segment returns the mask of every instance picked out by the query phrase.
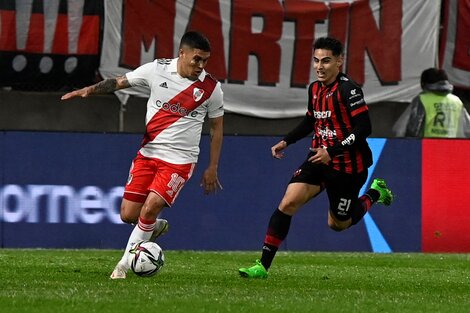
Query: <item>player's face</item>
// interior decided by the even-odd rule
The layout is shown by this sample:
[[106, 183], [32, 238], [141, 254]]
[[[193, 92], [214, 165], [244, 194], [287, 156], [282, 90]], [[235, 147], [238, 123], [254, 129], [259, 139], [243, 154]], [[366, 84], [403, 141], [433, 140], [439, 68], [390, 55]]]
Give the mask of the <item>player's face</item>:
[[331, 50], [323, 49], [315, 49], [313, 56], [313, 66], [317, 76], [318, 80], [324, 85], [328, 85], [334, 82], [336, 78], [340, 71], [343, 61], [342, 56], [334, 56]]
[[184, 47], [180, 51], [179, 56], [179, 60], [178, 71], [181, 76], [192, 80], [196, 80], [206, 66], [211, 53], [209, 52], [198, 49], [195, 49]]

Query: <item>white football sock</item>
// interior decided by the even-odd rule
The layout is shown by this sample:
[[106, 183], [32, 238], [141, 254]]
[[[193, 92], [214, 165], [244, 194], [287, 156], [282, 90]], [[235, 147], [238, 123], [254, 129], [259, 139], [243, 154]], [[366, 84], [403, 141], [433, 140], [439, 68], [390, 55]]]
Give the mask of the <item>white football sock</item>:
[[119, 263], [119, 264], [129, 270], [128, 260], [130, 252], [130, 250], [136, 243], [140, 241], [149, 240], [152, 234], [154, 229], [155, 229], [156, 221], [153, 221], [153, 223], [148, 224], [149, 221], [143, 220], [140, 217], [138, 223], [134, 228], [130, 236], [123, 255]]

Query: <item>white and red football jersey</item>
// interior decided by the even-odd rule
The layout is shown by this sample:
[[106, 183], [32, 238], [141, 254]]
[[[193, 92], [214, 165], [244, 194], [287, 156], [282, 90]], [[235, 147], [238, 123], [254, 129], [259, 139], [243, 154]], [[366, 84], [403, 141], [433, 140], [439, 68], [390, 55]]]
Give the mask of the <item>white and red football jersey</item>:
[[157, 59], [150, 63], [145, 64], [126, 74], [128, 80], [131, 86], [144, 86], [150, 88], [150, 95], [147, 103], [146, 124], [146, 131], [144, 136], [140, 153], [147, 157], [157, 158], [175, 164], [184, 164], [197, 162], [203, 122], [207, 113], [210, 119], [224, 115], [223, 102], [223, 94], [220, 83], [203, 70], [196, 81], [181, 77], [177, 72], [177, 58], [174, 59]]

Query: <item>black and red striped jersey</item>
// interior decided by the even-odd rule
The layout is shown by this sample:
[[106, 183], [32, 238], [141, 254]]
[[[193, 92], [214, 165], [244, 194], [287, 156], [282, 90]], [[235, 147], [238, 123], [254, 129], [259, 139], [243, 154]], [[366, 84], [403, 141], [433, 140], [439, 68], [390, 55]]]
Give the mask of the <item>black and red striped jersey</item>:
[[309, 95], [307, 116], [313, 123], [313, 129], [312, 148], [318, 148], [322, 147], [327, 149], [332, 159], [331, 165], [334, 169], [351, 174], [359, 173], [368, 168], [372, 163], [372, 154], [370, 149], [366, 140], [371, 131], [370, 121], [368, 113], [368, 108], [365, 101], [362, 89], [354, 82], [343, 73], [339, 73], [336, 80], [329, 85], [324, 85], [318, 81], [311, 83], [308, 90], [308, 97]]

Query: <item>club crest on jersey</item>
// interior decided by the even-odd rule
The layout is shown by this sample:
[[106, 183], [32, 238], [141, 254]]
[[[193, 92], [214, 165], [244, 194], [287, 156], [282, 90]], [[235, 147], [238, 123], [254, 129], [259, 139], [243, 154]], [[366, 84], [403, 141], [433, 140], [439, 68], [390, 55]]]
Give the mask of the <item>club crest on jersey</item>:
[[196, 102], [198, 102], [202, 97], [204, 93], [204, 90], [198, 88], [194, 88], [193, 91], [193, 97]]
[[312, 104], [314, 106], [317, 100], [317, 95], [313, 95]]

